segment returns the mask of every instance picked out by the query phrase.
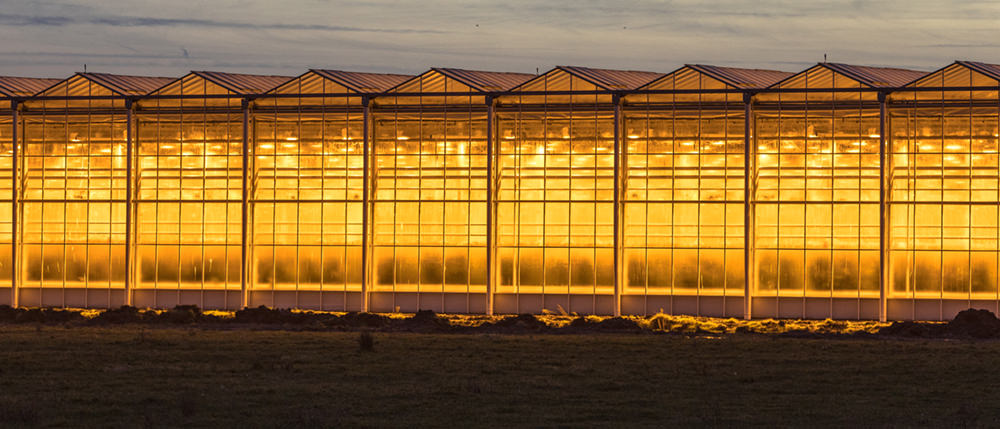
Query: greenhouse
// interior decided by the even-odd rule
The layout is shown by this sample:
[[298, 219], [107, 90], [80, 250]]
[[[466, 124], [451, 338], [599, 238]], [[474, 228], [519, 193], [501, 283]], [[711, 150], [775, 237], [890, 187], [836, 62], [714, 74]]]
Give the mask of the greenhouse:
[[336, 311], [413, 312], [421, 308], [450, 313], [683, 314], [704, 316], [911, 320], [946, 320], [967, 307], [1000, 311], [1000, 65], [958, 61], [933, 72], [823, 62], [798, 73], [690, 64], [668, 73], [560, 66], [539, 75], [436, 67], [416, 76], [315, 69], [296, 77], [197, 71], [176, 79], [80, 72], [66, 79], [0, 77], [0, 255], [0, 305], [85, 308], [197, 306], [211, 310], [257, 306]]

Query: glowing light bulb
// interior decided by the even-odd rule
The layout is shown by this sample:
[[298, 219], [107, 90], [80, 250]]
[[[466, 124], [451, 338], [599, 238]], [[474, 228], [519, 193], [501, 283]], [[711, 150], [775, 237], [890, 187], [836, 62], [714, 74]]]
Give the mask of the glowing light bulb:
[[637, 135], [628, 135], [627, 138], [630, 139], [637, 139], [640, 137]]
[[293, 137], [288, 137], [284, 140], [289, 141], [297, 141], [298, 139], [297, 137], [291, 136]]
[[274, 145], [269, 143], [263, 143], [265, 144], [261, 144], [260, 147], [262, 149], [273, 149], [274, 147]]
[[398, 136], [396, 139], [400, 141], [403, 141], [408, 140], [410, 139], [406, 136]]
[[948, 150], [959, 150], [963, 149], [963, 146], [955, 144], [951, 144], [944, 147]]

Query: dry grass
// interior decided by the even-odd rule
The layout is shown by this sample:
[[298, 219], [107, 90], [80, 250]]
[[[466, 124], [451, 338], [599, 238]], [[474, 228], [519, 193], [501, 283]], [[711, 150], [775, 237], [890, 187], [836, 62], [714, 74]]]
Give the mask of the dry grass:
[[[449, 426], [774, 426], [997, 426], [1000, 422], [994, 400], [1000, 379], [990, 376], [1000, 364], [1000, 342], [844, 340], [812, 340], [769, 336], [597, 335], [464, 335], [373, 333], [373, 350], [363, 352], [357, 332], [214, 330], [129, 325], [109, 327], [0, 326], [0, 423], [11, 426], [133, 427], [138, 426]], [[667, 329], [738, 329], [725, 321], [662, 317], [649, 319]], [[768, 322], [759, 329], [773, 329]]]

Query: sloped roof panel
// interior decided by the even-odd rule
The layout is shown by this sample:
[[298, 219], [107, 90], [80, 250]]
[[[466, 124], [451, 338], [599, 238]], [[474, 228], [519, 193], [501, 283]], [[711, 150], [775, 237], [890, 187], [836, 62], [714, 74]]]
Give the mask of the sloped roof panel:
[[477, 90], [485, 92], [500, 91], [507, 91], [535, 77], [535, 75], [521, 73], [501, 72], [480, 71], [448, 68], [434, 68], [433, 70], [459, 81]]
[[413, 76], [394, 74], [368, 73], [321, 69], [315, 69], [311, 71], [321, 76], [339, 83], [359, 93], [375, 93], [384, 92], [414, 77]]
[[558, 68], [585, 79], [608, 90], [630, 90], [638, 88], [664, 76], [664, 73], [640, 71], [617, 70], [603, 69], [573, 66], [558, 66]]
[[967, 61], [957, 61], [956, 63], [960, 64], [984, 74], [1000, 81], [1000, 65], [977, 62]]
[[62, 81], [62, 79], [48, 78], [36, 78], [22, 77], [0, 76], [0, 94], [10, 97], [22, 97], [34, 95], [45, 90]]
[[852, 78], [860, 82], [869, 86], [878, 88], [889, 87], [901, 87], [928, 74], [927, 72], [897, 68], [875, 67], [851, 65], [838, 63], [820, 63], [825, 67]]
[[753, 88], [757, 89], [766, 88], [793, 75], [794, 73], [773, 70], [724, 67], [708, 65], [695, 64], [687, 66], [737, 88]]
[[289, 81], [294, 78], [287, 76], [257, 75], [204, 71], [197, 71], [192, 72], [203, 78], [219, 85], [239, 95], [246, 95], [263, 94]]
[[78, 74], [93, 81], [121, 95], [133, 96], [144, 95], [154, 91], [159, 88], [176, 80], [176, 78], [162, 77], [134, 76], [100, 73], [80, 73]]

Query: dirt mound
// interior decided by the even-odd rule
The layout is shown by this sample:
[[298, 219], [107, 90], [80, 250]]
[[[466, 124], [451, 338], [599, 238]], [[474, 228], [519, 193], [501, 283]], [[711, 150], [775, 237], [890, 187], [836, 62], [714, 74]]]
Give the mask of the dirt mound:
[[109, 324], [142, 323], [146, 318], [146, 314], [135, 307], [129, 306], [122, 306], [116, 309], [109, 309], [100, 313], [89, 321], [90, 324], [102, 325]]
[[636, 321], [621, 317], [615, 317], [598, 320], [594, 320], [584, 317], [578, 317], [570, 322], [568, 326], [569, 329], [587, 330], [613, 332], [623, 332], [638, 331], [642, 329]]
[[450, 321], [448, 319], [440, 317], [432, 310], [419, 310], [412, 317], [400, 320], [393, 321], [392, 326], [396, 329], [417, 332], [422, 332], [445, 331], [452, 328]]
[[1000, 337], [1000, 320], [990, 311], [983, 309], [969, 309], [958, 313], [954, 319], [948, 323], [947, 328], [951, 335], [957, 337], [988, 338], [995, 338]]
[[74, 310], [50, 308], [13, 308], [3, 304], [0, 308], [0, 323], [13, 323], [17, 324], [26, 323], [57, 324], [84, 322], [87, 318], [78, 310]]
[[365, 313], [351, 312], [327, 322], [327, 324], [331, 326], [358, 327], [373, 328], [383, 328], [389, 325], [390, 321], [389, 317], [383, 315], [372, 313]]
[[1000, 320], [992, 312], [982, 309], [968, 309], [960, 312], [949, 323], [921, 322], [894, 322], [889, 326], [879, 330], [878, 334], [884, 336], [915, 338], [970, 338], [981, 339], [1000, 338]]
[[518, 314], [520, 315], [507, 317], [492, 323], [484, 323], [483, 328], [493, 327], [518, 330], [541, 330], [548, 329], [548, 325], [531, 314]]
[[303, 324], [307, 322], [307, 317], [306, 313], [299, 313], [286, 309], [273, 309], [262, 305], [255, 308], [245, 308], [235, 312], [235, 323], [262, 324]]

